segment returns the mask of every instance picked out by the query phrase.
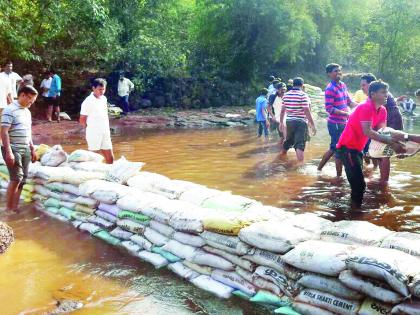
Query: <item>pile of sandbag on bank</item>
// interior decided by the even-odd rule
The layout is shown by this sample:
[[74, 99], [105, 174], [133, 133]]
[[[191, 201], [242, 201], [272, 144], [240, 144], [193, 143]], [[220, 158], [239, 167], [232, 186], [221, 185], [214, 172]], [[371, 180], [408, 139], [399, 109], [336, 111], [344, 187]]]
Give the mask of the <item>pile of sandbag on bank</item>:
[[[101, 155], [77, 149], [56, 166], [48, 166], [38, 163], [31, 165], [30, 180], [34, 185], [34, 199], [40, 210], [63, 221], [69, 221], [81, 231], [86, 231], [112, 245], [125, 249], [128, 253], [152, 264], [157, 268], [166, 267], [191, 283], [222, 298], [236, 295], [249, 301], [272, 306], [277, 314], [419, 314], [418, 301], [420, 297], [420, 238], [418, 234], [394, 232], [367, 222], [355, 221], [332, 222], [312, 214], [296, 214], [273, 207], [265, 206], [254, 200], [181, 180], [172, 180], [162, 175], [141, 171], [142, 163], [129, 162], [122, 158], [111, 165], [103, 164]], [[48, 160], [50, 164], [59, 160], [63, 153], [52, 151]], [[55, 146], [54, 151], [63, 150]]]

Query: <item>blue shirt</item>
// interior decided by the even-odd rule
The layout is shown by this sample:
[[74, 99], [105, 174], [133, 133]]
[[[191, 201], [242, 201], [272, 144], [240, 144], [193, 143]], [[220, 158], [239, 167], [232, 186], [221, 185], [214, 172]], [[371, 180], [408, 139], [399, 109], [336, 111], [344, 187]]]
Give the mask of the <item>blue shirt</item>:
[[52, 78], [52, 80], [50, 88], [48, 92], [48, 97], [60, 96], [61, 92], [61, 79], [56, 73]]
[[265, 96], [261, 95], [256, 100], [256, 120], [259, 121], [265, 121], [266, 119], [264, 113], [263, 115], [263, 111], [265, 111], [267, 107], [267, 100]]

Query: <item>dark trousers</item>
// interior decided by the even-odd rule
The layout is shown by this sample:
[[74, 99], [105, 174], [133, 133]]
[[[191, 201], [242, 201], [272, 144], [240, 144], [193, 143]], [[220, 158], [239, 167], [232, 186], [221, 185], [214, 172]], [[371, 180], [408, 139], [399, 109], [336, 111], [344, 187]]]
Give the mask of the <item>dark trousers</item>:
[[263, 130], [264, 132], [264, 136], [267, 137], [268, 137], [268, 129], [266, 123], [266, 121], [258, 121], [259, 126], [258, 127], [258, 137], [261, 137]]
[[128, 113], [130, 111], [129, 104], [129, 95], [125, 95], [127, 96], [120, 96], [120, 106], [124, 113]]
[[363, 201], [363, 196], [366, 189], [366, 185], [363, 174], [362, 169], [362, 152], [355, 150], [345, 148], [347, 147], [343, 147], [338, 150], [338, 154], [343, 163], [345, 170], [351, 189], [351, 198], [353, 202], [356, 206], [360, 207]]

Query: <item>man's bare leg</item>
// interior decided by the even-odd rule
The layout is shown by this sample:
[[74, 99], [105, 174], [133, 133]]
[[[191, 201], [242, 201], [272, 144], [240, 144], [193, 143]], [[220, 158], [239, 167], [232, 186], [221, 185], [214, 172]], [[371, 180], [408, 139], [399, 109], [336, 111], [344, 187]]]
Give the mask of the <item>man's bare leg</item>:
[[101, 154], [105, 157], [105, 160], [107, 164], [113, 164], [114, 160], [114, 157], [112, 149], [108, 150], [101, 150]]
[[390, 158], [388, 157], [386, 158], [384, 158], [380, 159], [379, 163], [380, 173], [380, 184], [385, 185], [387, 184], [389, 180], [390, 170]]
[[337, 157], [335, 158], [335, 162], [337, 177], [341, 177], [342, 175], [343, 164], [341, 160]]
[[47, 119], [50, 123], [52, 121], [53, 107], [52, 105], [49, 105], [47, 111]]
[[320, 163], [319, 164], [317, 169], [319, 170], [317, 171], [321, 171], [322, 169], [325, 165], [330, 159], [333, 156], [334, 152], [335, 151], [329, 150], [323, 155], [323, 156]]
[[17, 210], [19, 201], [19, 199], [22, 188], [19, 188], [20, 184], [20, 182], [16, 181], [10, 181], [9, 185], [8, 185], [6, 197], [7, 199], [6, 207], [7, 206], [6, 210]]
[[296, 149], [296, 154], [297, 160], [299, 165], [302, 165], [304, 161], [304, 151], [300, 150], [301, 149]]

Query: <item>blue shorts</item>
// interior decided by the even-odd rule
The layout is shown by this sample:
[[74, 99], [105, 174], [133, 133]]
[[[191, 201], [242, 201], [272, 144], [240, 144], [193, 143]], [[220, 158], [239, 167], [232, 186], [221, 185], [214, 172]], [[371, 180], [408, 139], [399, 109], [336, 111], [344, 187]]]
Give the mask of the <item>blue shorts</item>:
[[331, 150], [335, 152], [336, 152], [337, 149], [336, 146], [341, 135], [346, 125], [345, 124], [341, 124], [328, 122], [327, 127], [328, 125], [328, 130], [331, 138], [330, 149]]

